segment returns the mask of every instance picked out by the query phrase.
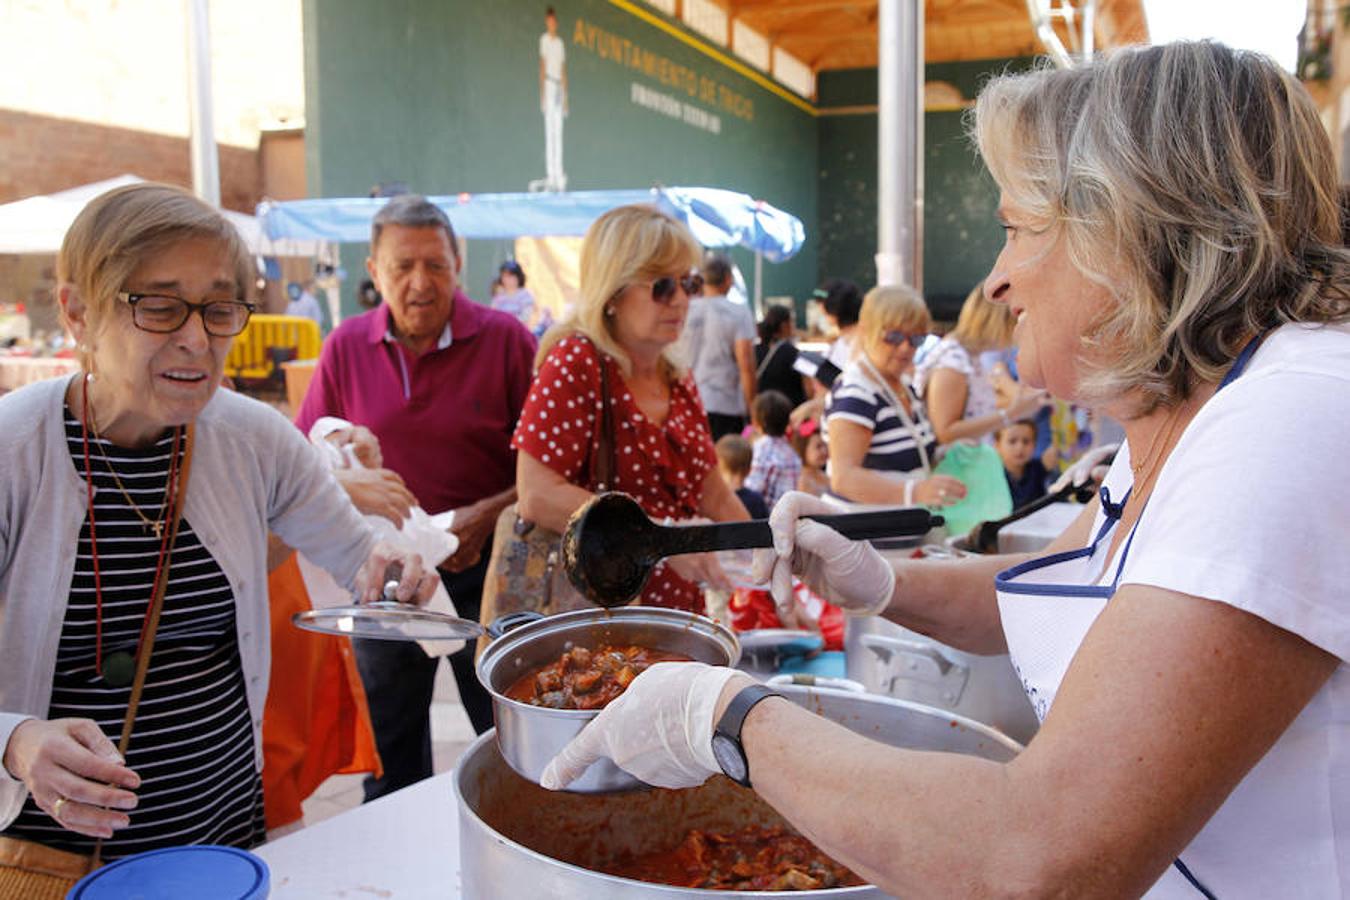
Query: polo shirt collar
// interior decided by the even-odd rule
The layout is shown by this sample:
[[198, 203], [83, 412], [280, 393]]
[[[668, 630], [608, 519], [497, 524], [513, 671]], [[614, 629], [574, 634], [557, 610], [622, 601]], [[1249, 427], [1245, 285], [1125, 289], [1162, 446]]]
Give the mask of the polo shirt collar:
[[[448, 348], [456, 338], [462, 340], [470, 338], [481, 329], [484, 317], [484, 308], [472, 300], [460, 290], [456, 290], [453, 298], [451, 315], [444, 328], [436, 346], [437, 351]], [[392, 330], [391, 316], [387, 302], [376, 308], [371, 316], [368, 337], [370, 343], [397, 342]]]

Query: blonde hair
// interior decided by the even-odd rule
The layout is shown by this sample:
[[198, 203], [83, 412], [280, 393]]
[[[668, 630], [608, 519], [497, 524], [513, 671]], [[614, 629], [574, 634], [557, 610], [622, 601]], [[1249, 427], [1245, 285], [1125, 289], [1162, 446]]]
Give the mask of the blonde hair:
[[[256, 275], [253, 260], [238, 231], [214, 208], [179, 187], [149, 182], [116, 188], [93, 199], [81, 210], [67, 231], [57, 258], [57, 282], [73, 287], [81, 299], [90, 332], [97, 332], [127, 280], [149, 257], [185, 239], [202, 238], [220, 242], [232, 259], [235, 279], [241, 300], [251, 296]], [[88, 349], [81, 349], [81, 363], [88, 370]]]
[[1007, 348], [1012, 342], [1016, 320], [1007, 304], [990, 302], [983, 294], [982, 285], [976, 285], [964, 302], [951, 335], [967, 352], [974, 353]]
[[[582, 334], [616, 361], [625, 375], [631, 375], [631, 360], [612, 335], [611, 316], [606, 316], [606, 308], [623, 289], [634, 283], [654, 280], [676, 271], [687, 271], [697, 265], [702, 255], [702, 249], [685, 226], [652, 205], [636, 204], [615, 208], [600, 216], [588, 229], [582, 245], [579, 268], [581, 297], [573, 311], [544, 335], [536, 357], [536, 369], [541, 366], [550, 349], [560, 340], [572, 334]], [[663, 371], [671, 381], [682, 376], [684, 369], [673, 355], [672, 348], [665, 348], [661, 358]]]
[[854, 349], [855, 356], [863, 352], [865, 347], [874, 345], [886, 331], [894, 329], [915, 333], [931, 330], [932, 324], [931, 315], [923, 300], [911, 287], [902, 285], [873, 287], [864, 297], [859, 317], [859, 340]]
[[1250, 337], [1288, 322], [1333, 322], [1350, 318], [1346, 278], [1350, 257], [1340, 244], [1337, 180], [1331, 146], [1312, 100], [1297, 82], [1265, 56], [1209, 42], [1117, 50], [1079, 69], [1041, 71], [993, 79], [979, 95], [971, 128], [980, 151], [1006, 199], [1031, 217], [1025, 227], [1054, 230], [1065, 241], [1069, 260], [1084, 276], [1109, 291], [1115, 302], [1083, 338], [1085, 376], [1078, 390], [1088, 405], [1140, 391], [1135, 416], [1184, 400], [1197, 382], [1217, 383]]

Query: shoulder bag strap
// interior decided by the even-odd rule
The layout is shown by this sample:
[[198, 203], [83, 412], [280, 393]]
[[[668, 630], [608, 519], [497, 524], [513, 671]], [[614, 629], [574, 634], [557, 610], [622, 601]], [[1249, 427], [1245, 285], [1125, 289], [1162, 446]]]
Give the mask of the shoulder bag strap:
[[[136, 657], [136, 667], [127, 709], [118, 743], [118, 752], [125, 759], [144, 685], [160, 619], [171, 566], [171, 558], [183, 511], [186, 492], [189, 484], [195, 437], [195, 425], [189, 424], [186, 429], [183, 457], [173, 498], [164, 563], [155, 582], [148, 611], [145, 635]], [[102, 838], [94, 846], [94, 867], [99, 866], [101, 859]]]
[[884, 379], [868, 359], [860, 354], [859, 359], [862, 366], [866, 369], [867, 373], [877, 385], [913, 438], [921, 460], [921, 466], [925, 475], [931, 475], [931, 462], [926, 448], [926, 444], [913, 418]]
[[601, 387], [600, 393], [601, 409], [597, 422], [597, 430], [591, 458], [590, 475], [590, 486], [597, 492], [612, 490], [614, 486], [614, 477], [616, 473], [615, 452], [613, 441], [613, 421], [609, 375], [609, 364], [606, 356], [600, 348], [595, 347], [599, 364]]
[[756, 371], [756, 381], [758, 382], [762, 377], [768, 365], [778, 352], [788, 341], [781, 340], [772, 344], [761, 361]]

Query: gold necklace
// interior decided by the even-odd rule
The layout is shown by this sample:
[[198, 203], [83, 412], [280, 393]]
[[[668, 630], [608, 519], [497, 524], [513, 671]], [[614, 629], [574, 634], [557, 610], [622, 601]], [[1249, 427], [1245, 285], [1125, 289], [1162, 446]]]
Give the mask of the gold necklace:
[[[152, 520], [144, 514], [129, 494], [116, 470], [111, 463], [104, 447], [100, 445], [100, 453], [106, 469], [111, 475], [117, 487], [133, 511], [142, 522], [143, 531], [153, 530], [157, 540], [162, 540], [162, 534], [165, 516], [167, 512], [167, 503], [162, 505], [158, 519]], [[85, 403], [88, 410], [89, 426], [97, 439], [104, 440], [94, 415], [92, 405]], [[167, 497], [168, 486], [167, 481], [165, 490]], [[170, 471], [172, 477], [172, 466]]]
[[[1184, 401], [1173, 410], [1163, 428], [1161, 427], [1150, 444], [1143, 461], [1137, 466], [1131, 460], [1131, 467], [1134, 478], [1134, 484], [1130, 494], [1130, 501], [1141, 500], [1146, 495], [1146, 491], [1159, 472], [1165, 459], [1166, 450], [1175, 432], [1177, 423], [1180, 422]], [[1147, 466], [1149, 469], [1147, 477], [1141, 480], [1140, 475]], [[1155, 447], [1159, 451], [1155, 459], [1154, 453]]]

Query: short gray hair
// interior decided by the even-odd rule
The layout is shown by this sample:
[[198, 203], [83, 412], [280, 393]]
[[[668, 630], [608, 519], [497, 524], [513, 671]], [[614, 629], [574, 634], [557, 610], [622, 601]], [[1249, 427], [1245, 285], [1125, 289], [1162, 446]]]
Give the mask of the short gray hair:
[[980, 92], [971, 129], [982, 156], [1007, 199], [1030, 216], [1034, 227], [1059, 230], [1072, 262], [1085, 276], [1109, 290], [1117, 303], [1084, 337], [1085, 358], [1092, 366], [1080, 387], [1084, 402], [1097, 403], [1140, 389], [1139, 414], [1186, 399], [1197, 382], [1218, 382], [1248, 338], [1288, 322], [1332, 322], [1350, 319], [1350, 255], [1341, 247], [1336, 172], [1329, 138], [1305, 89], [1266, 56], [1204, 41], [1114, 51], [1079, 69], [1040, 71], [996, 78]]
[[378, 211], [372, 220], [371, 233], [371, 256], [375, 253], [383, 228], [388, 225], [416, 228], [438, 227], [444, 229], [448, 237], [452, 253], [457, 257], [458, 248], [456, 235], [448, 217], [444, 211], [421, 195], [404, 193], [393, 198]]

